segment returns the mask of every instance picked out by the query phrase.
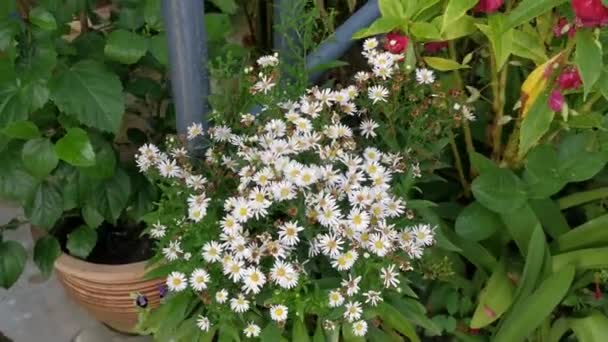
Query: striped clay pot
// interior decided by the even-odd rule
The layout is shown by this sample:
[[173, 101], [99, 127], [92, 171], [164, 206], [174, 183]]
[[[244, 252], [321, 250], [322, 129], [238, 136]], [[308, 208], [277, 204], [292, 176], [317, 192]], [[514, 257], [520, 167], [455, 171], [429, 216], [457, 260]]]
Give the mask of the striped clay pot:
[[[84, 261], [63, 253], [55, 262], [55, 268], [57, 277], [69, 296], [97, 319], [115, 330], [126, 333], [133, 333], [138, 319], [137, 308], [132, 294], [139, 293], [145, 295], [148, 299], [148, 307], [155, 307], [159, 305], [159, 287], [164, 283], [163, 279], [144, 280], [146, 261], [121, 265], [110, 265], [96, 264]], [[35, 240], [45, 233], [41, 230], [32, 227], [32, 234]]]

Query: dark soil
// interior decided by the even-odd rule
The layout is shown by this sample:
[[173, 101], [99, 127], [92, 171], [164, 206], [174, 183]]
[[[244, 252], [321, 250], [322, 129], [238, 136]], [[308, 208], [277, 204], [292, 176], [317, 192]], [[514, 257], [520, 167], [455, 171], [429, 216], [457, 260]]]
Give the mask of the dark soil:
[[[153, 242], [146, 236], [140, 236], [144, 226], [132, 223], [120, 222], [115, 226], [105, 222], [100, 226], [96, 230], [98, 234], [97, 243], [90, 255], [87, 257], [86, 261], [97, 264], [118, 265], [132, 263], [146, 260], [153, 256]], [[69, 233], [84, 224], [81, 218], [66, 218], [63, 223], [55, 228], [54, 234], [59, 240], [64, 251], [69, 254], [66, 248], [67, 238]]]

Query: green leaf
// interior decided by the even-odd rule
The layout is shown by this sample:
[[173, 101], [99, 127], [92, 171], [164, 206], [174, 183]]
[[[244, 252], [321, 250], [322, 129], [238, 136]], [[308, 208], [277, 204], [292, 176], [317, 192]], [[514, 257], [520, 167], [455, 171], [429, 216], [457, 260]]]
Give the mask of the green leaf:
[[489, 173], [483, 173], [472, 182], [472, 191], [476, 199], [487, 208], [498, 213], [506, 213], [511, 212], [523, 206], [526, 201], [526, 192], [521, 181], [512, 171], [506, 169], [498, 168], [493, 172]]
[[547, 198], [561, 190], [566, 184], [566, 180], [563, 179], [560, 169], [560, 164], [557, 152], [552, 145], [538, 145], [529, 152], [525, 162], [526, 168], [523, 177], [528, 186], [528, 193], [530, 198]]
[[532, 233], [528, 251], [522, 275], [514, 297], [515, 301], [513, 312], [519, 311], [514, 308], [522, 304], [521, 298], [527, 298], [532, 293], [540, 279], [542, 279], [542, 274], [547, 248], [545, 237], [541, 226], [537, 225]]
[[21, 139], [25, 140], [37, 138], [41, 136], [40, 132], [37, 126], [33, 122], [29, 121], [15, 121], [17, 122], [12, 122], [2, 129], [2, 133], [8, 137], [16, 139]]
[[31, 99], [28, 99], [28, 93], [25, 85], [14, 82], [4, 82], [4, 84], [0, 84], [0, 127], [3, 127], [9, 123], [16, 121], [22, 121], [27, 120], [31, 104]]
[[471, 68], [469, 66], [461, 64], [453, 60], [439, 57], [423, 57], [423, 60], [431, 67], [437, 70], [442, 71], [449, 71], [462, 69]]
[[[475, 18], [466, 15], [448, 25], [448, 26], [441, 34], [441, 40], [452, 40], [460, 38], [471, 35], [477, 31], [476, 22]], [[443, 16], [440, 16], [433, 20], [433, 23], [440, 26], [443, 19]]]
[[60, 245], [58, 241], [55, 237], [50, 235], [46, 235], [36, 241], [34, 252], [34, 261], [43, 275], [46, 276], [50, 275], [53, 269], [55, 260], [60, 256], [62, 252]]
[[537, 290], [531, 295], [525, 299], [525, 302], [518, 311], [507, 317], [493, 339], [494, 342], [504, 342], [523, 341], [550, 315], [566, 294], [571, 284], [574, 277], [574, 267], [566, 267], [555, 273], [541, 283]]
[[161, 34], [149, 38], [148, 43], [148, 48], [150, 52], [158, 62], [164, 66], [168, 65], [168, 53], [167, 42], [165, 34]]
[[482, 174], [495, 171], [499, 168], [493, 161], [481, 154], [476, 152], [472, 152], [469, 158], [471, 163], [474, 168], [478, 173]]
[[0, 177], [0, 196], [4, 199], [15, 201], [23, 204], [27, 201], [29, 194], [33, 192], [38, 183], [36, 179], [27, 172], [21, 160], [21, 154], [22, 146], [19, 142], [13, 141], [5, 149], [0, 152]]
[[608, 242], [608, 217], [608, 213], [599, 217], [593, 219], [579, 226], [560, 236], [554, 243], [554, 251], [561, 253], [584, 248], [605, 246]]
[[95, 228], [99, 227], [104, 220], [104, 217], [93, 207], [89, 205], [86, 205], [82, 208], [81, 213], [83, 218], [88, 227], [95, 229]]
[[540, 65], [547, 61], [548, 59], [545, 49], [544, 43], [536, 30], [527, 25], [525, 30], [513, 30], [513, 49], [512, 51], [514, 55], [532, 60], [536, 65]]
[[486, 239], [493, 235], [497, 231], [503, 231], [504, 227], [498, 215], [486, 208], [477, 202], [473, 202], [462, 211], [457, 218], [455, 224], [455, 229], [457, 234], [468, 240], [475, 241], [481, 241]]
[[482, 328], [490, 324], [499, 318], [509, 307], [513, 301], [514, 287], [506, 272], [504, 263], [499, 263], [494, 270], [485, 287], [481, 292], [479, 296], [479, 302], [470, 323], [470, 327], [474, 329]]
[[17, 242], [13, 241], [0, 242], [0, 286], [7, 289], [15, 283], [23, 271], [25, 266], [27, 254], [25, 248]]
[[310, 340], [306, 327], [300, 318], [295, 318], [294, 323], [292, 341], [297, 342], [309, 342]]
[[401, 1], [402, 0], [378, 0], [378, 6], [380, 10], [382, 17], [389, 17], [400, 18], [405, 19], [405, 10]]
[[50, 12], [45, 9], [41, 7], [35, 7], [30, 11], [29, 15], [29, 19], [31, 23], [43, 29], [43, 30], [52, 31], [57, 29], [57, 25], [56, 21], [54, 17]]
[[65, 136], [58, 140], [55, 146], [55, 149], [60, 159], [74, 166], [86, 167], [95, 165], [95, 154], [87, 133], [81, 129], [76, 127], [74, 128], [70, 128]]
[[221, 42], [225, 40], [225, 36], [230, 32], [230, 19], [227, 14], [217, 13], [212, 13], [208, 14], [205, 14], [205, 20], [208, 37], [210, 42]]
[[216, 6], [223, 12], [229, 14], [235, 14], [238, 9], [238, 6], [235, 0], [211, 0], [212, 3]]
[[52, 143], [48, 138], [37, 138], [35, 139], [29, 140], [24, 144], [22, 152], [22, 160], [24, 165], [28, 172], [39, 179], [43, 179], [48, 175], [56, 168], [59, 162], [59, 159]]
[[569, 182], [579, 182], [587, 180], [593, 177], [602, 170], [606, 163], [606, 157], [604, 153], [594, 150], [597, 148], [595, 135], [589, 131], [573, 135], [569, 135], [563, 138], [558, 147], [558, 155], [561, 175], [563, 179]]
[[62, 195], [58, 188], [55, 186], [46, 182], [43, 182], [38, 185], [36, 189], [25, 204], [24, 211], [29, 220], [32, 225], [43, 228], [48, 229], [52, 228], [63, 213], [63, 202]]
[[264, 342], [273, 342], [280, 341], [282, 337], [281, 329], [273, 322], [271, 322], [262, 330], [260, 336], [259, 336], [261, 341]]
[[403, 22], [399, 19], [391, 17], [381, 17], [375, 21], [367, 28], [362, 29], [353, 34], [353, 39], [359, 39], [371, 36], [389, 32], [400, 26]]
[[608, 333], [608, 318], [600, 312], [593, 312], [592, 314], [584, 318], [570, 319], [570, 326], [574, 332], [574, 334], [578, 342], [595, 342], [604, 341]]
[[432, 334], [437, 335], [441, 333], [441, 328], [427, 316], [426, 308], [416, 300], [399, 295], [393, 294], [387, 294], [384, 301], [396, 309], [410, 322], [415, 325], [423, 328]]
[[535, 214], [540, 221], [546, 232], [554, 239], [556, 239], [563, 234], [568, 232], [570, 228], [565, 218], [556, 202], [549, 198], [545, 198], [547, 199], [531, 200], [529, 203]]
[[146, 0], [144, 7], [144, 19], [147, 25], [152, 29], [158, 31], [162, 31], [163, 27], [161, 7], [161, 0]]
[[51, 80], [49, 84], [51, 91], [51, 98], [60, 110], [72, 116], [85, 125], [109, 132], [117, 132], [121, 124], [124, 107], [124, 97], [122, 93], [122, 85], [118, 76], [106, 70], [103, 65], [91, 60], [84, 60], [75, 64], [70, 68], [56, 74]]
[[111, 223], [115, 223], [118, 218], [126, 207], [129, 198], [131, 194], [131, 186], [129, 177], [122, 169], [117, 168], [113, 177], [100, 183], [90, 192], [85, 200], [86, 205], [90, 205], [103, 215], [106, 220]]
[[505, 29], [509, 29], [529, 22], [533, 19], [568, 1], [569, 0], [525, 0], [520, 2], [516, 8], [509, 12]]
[[97, 232], [93, 229], [87, 226], [82, 225], [78, 228], [68, 235], [67, 245], [66, 246], [71, 255], [75, 256], [82, 259], [86, 259], [93, 249], [97, 241]]
[[593, 248], [575, 251], [554, 255], [552, 259], [553, 271], [559, 270], [568, 265], [575, 266], [577, 270], [598, 269], [608, 267], [608, 247], [602, 248]]
[[90, 167], [83, 167], [81, 170], [82, 173], [94, 179], [107, 179], [113, 176], [115, 171], [117, 162], [114, 149], [113, 149], [111, 144], [102, 137], [96, 134], [91, 134], [92, 144], [95, 156], [95, 165]]
[[512, 212], [500, 214], [502, 219], [510, 235], [524, 256], [528, 254], [529, 247], [528, 245], [530, 241], [532, 233], [540, 224], [538, 219], [529, 205], [526, 202], [526, 204]]
[[322, 320], [317, 320], [317, 323], [315, 331], [313, 337], [312, 341], [315, 342], [326, 342], [325, 334], [323, 328], [321, 321]]
[[441, 39], [441, 35], [438, 27], [431, 23], [427, 22], [413, 22], [410, 27], [410, 31], [415, 38], [423, 40], [430, 40], [432, 41]]
[[147, 51], [148, 46], [146, 38], [130, 31], [120, 29], [111, 32], [108, 36], [104, 50], [105, 55], [109, 58], [124, 64], [135, 64], [140, 58], [144, 56]]
[[523, 158], [532, 147], [536, 145], [549, 129], [556, 113], [548, 107], [549, 96], [549, 91], [546, 90], [538, 97], [523, 120], [520, 133], [519, 152], [519, 156]]
[[504, 65], [507, 61], [513, 49], [513, 29], [505, 29], [505, 16], [501, 14], [495, 14], [490, 16], [488, 22], [489, 25], [477, 24], [476, 25], [487, 37], [490, 41], [495, 58], [498, 70], [501, 70]]
[[415, 328], [399, 311], [389, 304], [382, 302], [377, 307], [379, 315], [385, 324], [389, 327], [397, 331], [402, 334], [408, 338], [413, 342], [420, 342], [420, 339], [416, 333]]
[[441, 33], [445, 32], [448, 27], [451, 23], [455, 22], [465, 15], [468, 10], [472, 8], [477, 4], [478, 0], [449, 0], [445, 10], [445, 13], [443, 17], [443, 22], [441, 28]]
[[576, 49], [574, 61], [580, 73], [583, 82], [584, 90], [585, 99], [593, 87], [600, 77], [603, 64], [602, 55], [602, 48], [601, 43], [596, 40], [591, 30], [577, 30], [576, 35]]
[[603, 124], [603, 120], [604, 118], [602, 114], [595, 112], [589, 113], [581, 115], [575, 116], [569, 118], [567, 123], [568, 127], [572, 128], [585, 129], [598, 129], [602, 128]]

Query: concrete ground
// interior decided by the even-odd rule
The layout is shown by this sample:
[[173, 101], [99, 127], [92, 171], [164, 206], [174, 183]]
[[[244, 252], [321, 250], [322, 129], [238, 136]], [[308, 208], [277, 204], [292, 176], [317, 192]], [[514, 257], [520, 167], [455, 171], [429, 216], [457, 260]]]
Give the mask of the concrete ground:
[[[35, 342], [39, 341], [50, 342], [143, 342], [151, 341], [150, 337], [130, 336], [122, 335], [112, 331], [101, 324], [80, 307], [67, 297], [62, 288], [54, 276], [47, 280], [41, 279], [38, 270], [32, 261], [33, 245], [29, 230], [22, 227], [14, 231], [9, 231], [5, 236], [5, 240], [18, 240], [28, 249], [28, 262], [24, 272], [18, 281], [10, 290], [0, 289], [0, 342], [3, 334], [14, 342]], [[0, 203], [0, 224], [4, 224], [20, 213], [19, 209]]]

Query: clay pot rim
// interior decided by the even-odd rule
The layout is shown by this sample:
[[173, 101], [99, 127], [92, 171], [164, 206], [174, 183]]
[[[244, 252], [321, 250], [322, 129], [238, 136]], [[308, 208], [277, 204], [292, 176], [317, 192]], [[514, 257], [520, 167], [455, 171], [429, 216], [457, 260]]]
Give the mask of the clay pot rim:
[[[146, 273], [148, 261], [143, 261], [132, 263], [116, 265], [97, 264], [78, 259], [66, 253], [62, 252], [55, 262], [54, 266], [58, 271], [74, 277], [88, 279], [86, 280], [102, 283], [114, 283], [127, 281], [140, 278], [143, 279]], [[34, 240], [46, 235], [46, 231], [34, 226], [29, 227]]]

